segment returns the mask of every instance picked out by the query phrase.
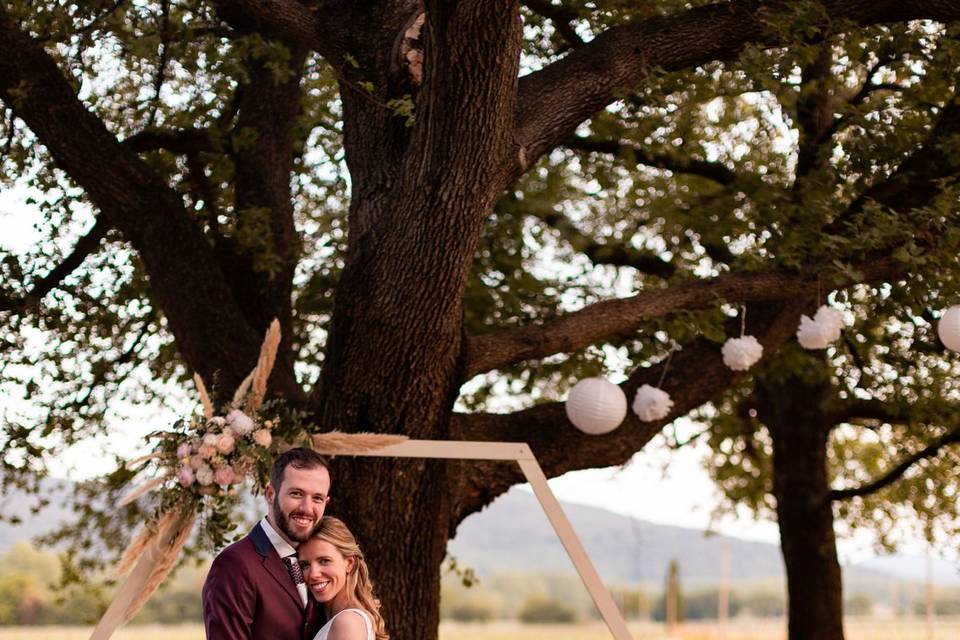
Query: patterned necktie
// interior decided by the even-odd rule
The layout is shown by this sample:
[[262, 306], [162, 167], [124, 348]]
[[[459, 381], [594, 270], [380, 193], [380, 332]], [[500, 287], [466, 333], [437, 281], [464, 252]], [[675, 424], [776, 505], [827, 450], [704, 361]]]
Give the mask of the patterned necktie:
[[304, 584], [305, 582], [301, 568], [296, 554], [292, 554], [283, 558], [288, 568], [291, 577], [296, 585]]

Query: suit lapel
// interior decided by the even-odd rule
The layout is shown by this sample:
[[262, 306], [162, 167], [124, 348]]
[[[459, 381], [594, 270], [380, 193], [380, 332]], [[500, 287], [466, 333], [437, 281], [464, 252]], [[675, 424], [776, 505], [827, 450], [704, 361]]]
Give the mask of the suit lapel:
[[257, 552], [262, 558], [263, 567], [283, 588], [295, 601], [299, 608], [303, 610], [303, 602], [289, 571], [260, 525], [259, 523], [250, 534]]

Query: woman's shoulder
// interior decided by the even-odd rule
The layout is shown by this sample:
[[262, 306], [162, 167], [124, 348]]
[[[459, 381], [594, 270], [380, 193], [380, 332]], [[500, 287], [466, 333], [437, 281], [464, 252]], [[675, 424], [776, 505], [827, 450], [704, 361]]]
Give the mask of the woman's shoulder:
[[330, 632], [328, 636], [328, 640], [366, 640], [369, 636], [372, 629], [372, 624], [368, 613], [361, 609], [352, 608], [343, 610], [332, 619], [331, 624]]

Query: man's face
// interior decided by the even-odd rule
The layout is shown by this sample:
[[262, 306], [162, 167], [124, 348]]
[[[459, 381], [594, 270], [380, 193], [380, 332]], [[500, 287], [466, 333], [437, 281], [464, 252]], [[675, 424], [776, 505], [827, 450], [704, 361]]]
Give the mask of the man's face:
[[329, 497], [330, 479], [328, 470], [322, 466], [312, 469], [299, 469], [289, 466], [285, 470], [282, 483], [278, 489], [268, 485], [266, 492], [269, 508], [268, 517], [272, 525], [290, 544], [294, 546], [309, 539], [315, 529], [320, 523]]

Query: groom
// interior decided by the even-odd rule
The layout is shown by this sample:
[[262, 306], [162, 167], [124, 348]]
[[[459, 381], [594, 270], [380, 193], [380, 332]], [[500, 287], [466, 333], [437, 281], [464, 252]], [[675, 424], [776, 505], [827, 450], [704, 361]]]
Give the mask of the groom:
[[308, 596], [296, 556], [296, 546], [308, 539], [320, 523], [328, 500], [331, 481], [326, 458], [310, 449], [294, 448], [280, 455], [274, 462], [266, 492], [269, 512], [244, 539], [227, 547], [214, 560], [203, 588], [203, 615], [207, 640], [249, 640], [271, 638], [282, 640], [312, 640], [324, 621], [323, 607], [317, 606]]

